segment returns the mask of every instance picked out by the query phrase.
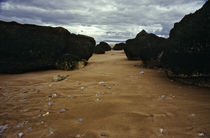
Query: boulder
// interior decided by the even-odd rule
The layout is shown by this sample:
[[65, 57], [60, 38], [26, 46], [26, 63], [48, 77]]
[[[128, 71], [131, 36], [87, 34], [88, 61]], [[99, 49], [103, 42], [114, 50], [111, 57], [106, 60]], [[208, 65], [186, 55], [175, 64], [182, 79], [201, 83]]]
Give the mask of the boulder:
[[124, 43], [118, 43], [120, 44], [116, 44], [113, 48], [113, 50], [123, 50], [126, 44]]
[[101, 48], [105, 50], [103, 51], [110, 51], [111, 49], [110, 45], [108, 43], [104, 42], [100, 42], [97, 46], [101, 47]]
[[126, 55], [129, 60], [141, 60], [146, 64], [148, 64], [151, 60], [152, 62], [155, 60], [160, 56], [162, 51], [164, 51], [166, 40], [167, 39], [159, 37], [154, 34], [150, 34], [148, 33], [144, 30], [143, 30], [138, 34], [137, 34], [136, 38], [132, 39], [126, 41], [126, 45], [124, 46], [124, 50]]
[[21, 73], [31, 71], [41, 70], [46, 69], [57, 69], [70, 70], [75, 68], [77, 62], [85, 60], [87, 61], [92, 55], [94, 51], [95, 45], [95, 40], [90, 37], [82, 35], [76, 35], [71, 33], [65, 29], [61, 27], [37, 26], [38, 25], [21, 24], [14, 22], [8, 22], [0, 21], [0, 66], [0, 73]]
[[169, 42], [170, 40], [171, 46], [163, 55], [161, 62], [165, 68], [169, 70], [178, 75], [178, 74], [195, 75], [200, 75], [204, 74], [208, 76], [210, 75], [210, 66], [209, 62], [210, 56], [210, 21], [210, 1], [208, 0], [201, 9], [197, 10], [195, 13], [187, 15], [179, 22], [174, 24], [174, 26], [170, 33]]
[[96, 46], [95, 49], [94, 53], [99, 54], [105, 54], [105, 50], [100, 46]]

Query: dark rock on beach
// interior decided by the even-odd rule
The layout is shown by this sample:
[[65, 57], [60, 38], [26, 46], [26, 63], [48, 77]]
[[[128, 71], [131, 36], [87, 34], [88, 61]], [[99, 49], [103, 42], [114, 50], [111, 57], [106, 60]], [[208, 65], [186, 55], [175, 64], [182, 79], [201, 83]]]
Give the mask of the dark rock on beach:
[[97, 46], [101, 47], [104, 51], [110, 51], [111, 49], [110, 45], [108, 43], [104, 42], [100, 42]]
[[21, 24], [14, 22], [8, 22], [0, 21], [0, 68], [0, 73], [21, 73], [31, 71], [41, 70], [46, 69], [58, 69], [69, 70], [74, 69], [78, 61], [87, 61], [92, 55], [94, 51], [95, 45], [95, 40], [90, 37], [82, 35], [76, 35], [71, 33], [65, 29], [61, 27], [55, 27], [41, 26], [25, 24]]
[[94, 53], [99, 54], [105, 54], [105, 50], [101, 47], [100, 46], [96, 46], [95, 49]]
[[113, 48], [113, 50], [123, 50], [126, 44], [124, 43], [118, 43], [120, 44], [116, 44]]
[[179, 23], [175, 23], [173, 28], [170, 32], [170, 37], [169, 39], [171, 43], [171, 45], [163, 55], [162, 59], [161, 61], [165, 68], [171, 71], [175, 74], [184, 74], [190, 76], [192, 75], [197, 76], [210, 76], [210, 66], [209, 62], [210, 56], [210, 7], [210, 1], [208, 0], [201, 9], [192, 14], [186, 15]]
[[161, 54], [166, 46], [166, 39], [164, 38], [159, 37], [154, 34], [150, 34], [148, 33], [144, 30], [143, 30], [138, 34], [137, 34], [136, 38], [132, 39], [126, 41], [126, 45], [124, 46], [124, 50], [128, 59], [131, 60], [136, 60], [140, 59], [146, 64], [150, 63], [149, 62], [157, 60], [160, 55], [161, 57]]

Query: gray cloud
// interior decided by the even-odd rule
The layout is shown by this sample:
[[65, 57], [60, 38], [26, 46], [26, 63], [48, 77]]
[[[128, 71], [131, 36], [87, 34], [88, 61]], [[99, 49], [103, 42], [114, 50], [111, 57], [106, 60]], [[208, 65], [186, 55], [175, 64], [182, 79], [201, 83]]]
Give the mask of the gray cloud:
[[158, 35], [167, 37], [171, 28], [172, 28], [174, 23], [178, 21], [186, 14], [193, 12], [198, 9], [204, 4], [205, 0], [175, 0], [177, 1], [171, 0], [167, 1], [163, 0], [117, 0], [58, 0], [0, 0], [0, 20], [11, 21], [16, 21], [22, 23], [44, 25], [58, 26], [62, 26], [66, 28], [71, 32], [75, 33], [79, 33], [89, 35], [93, 37], [98, 41], [100, 41], [109, 39], [114, 40], [124, 40], [135, 37], [137, 33], [143, 29], [151, 33], [154, 33]]

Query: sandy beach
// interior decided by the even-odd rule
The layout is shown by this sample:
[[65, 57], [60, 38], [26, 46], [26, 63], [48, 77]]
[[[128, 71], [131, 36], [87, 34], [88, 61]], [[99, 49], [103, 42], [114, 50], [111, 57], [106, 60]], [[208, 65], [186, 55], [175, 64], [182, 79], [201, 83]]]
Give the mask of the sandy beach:
[[[128, 61], [123, 51], [112, 51], [102, 55], [93, 55], [89, 61], [88, 65], [82, 69], [70, 71], [63, 71], [55, 70], [25, 73], [26, 74], [6, 75], [0, 75], [0, 125], [4, 125], [8, 124], [8, 128], [4, 131], [3, 136], [10, 138], [17, 137], [22, 131], [23, 137], [30, 138], [43, 138], [47, 137], [58, 138], [73, 138], [77, 137], [86, 138], [160, 138], [197, 138], [203, 133], [205, 138], [210, 138], [210, 90], [206, 88], [201, 88], [182, 84], [168, 79], [162, 70], [148, 69], [141, 67], [141, 61]], [[52, 81], [54, 75], [70, 75], [67, 79], [57, 82]]]

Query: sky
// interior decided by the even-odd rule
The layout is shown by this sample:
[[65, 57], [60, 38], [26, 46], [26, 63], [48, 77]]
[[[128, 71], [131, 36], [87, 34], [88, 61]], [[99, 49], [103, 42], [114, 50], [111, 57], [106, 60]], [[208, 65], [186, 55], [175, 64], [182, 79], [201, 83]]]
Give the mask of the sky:
[[133, 38], [143, 29], [150, 33], [153, 33], [159, 36], [168, 37], [170, 31], [173, 27], [174, 23], [179, 21], [187, 14], [192, 13], [201, 8], [205, 1], [206, 0], [0, 0], [0, 20], [7, 21], [14, 21], [25, 24], [33, 24], [45, 26], [51, 26], [55, 27], [59, 26], [63, 27], [67, 29], [72, 33], [78, 34], [82, 34], [94, 37], [97, 42], [108, 40], [120, 41], [124, 41], [128, 39]]

